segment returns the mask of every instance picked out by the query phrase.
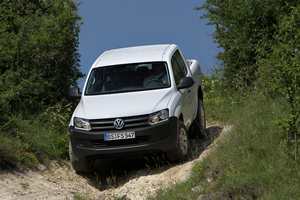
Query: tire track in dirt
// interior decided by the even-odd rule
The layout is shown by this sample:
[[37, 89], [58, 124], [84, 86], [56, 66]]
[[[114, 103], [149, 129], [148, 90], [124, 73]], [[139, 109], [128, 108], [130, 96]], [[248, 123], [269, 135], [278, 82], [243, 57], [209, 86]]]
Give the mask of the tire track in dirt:
[[74, 195], [86, 197], [93, 199], [112, 199], [116, 196], [120, 197], [125, 195], [132, 200], [139, 200], [149, 195], [155, 195], [156, 190], [176, 181], [184, 181], [189, 177], [191, 169], [194, 163], [202, 160], [209, 152], [213, 146], [214, 141], [220, 134], [224, 134], [229, 128], [227, 127], [223, 128], [219, 126], [210, 126], [207, 130], [207, 138], [203, 139], [191, 138], [190, 143], [192, 152], [190, 161], [184, 163], [170, 164], [164, 159], [164, 155], [160, 154], [151, 157], [139, 159], [129, 159], [108, 160], [102, 161], [98, 160], [96, 165], [97, 170], [90, 174], [76, 174], [70, 166], [64, 165], [61, 166], [54, 162], [49, 166], [39, 165], [38, 169], [32, 170], [27, 170], [23, 169], [17, 170], [0, 170], [0, 199], [6, 200], [15, 199], [25, 200], [34, 199], [74, 199]]

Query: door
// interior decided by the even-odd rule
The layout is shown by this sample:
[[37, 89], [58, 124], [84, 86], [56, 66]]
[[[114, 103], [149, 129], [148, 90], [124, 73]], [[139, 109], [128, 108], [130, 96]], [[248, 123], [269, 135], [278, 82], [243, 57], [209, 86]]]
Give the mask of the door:
[[[182, 112], [184, 119], [184, 123], [187, 128], [189, 127], [192, 122], [193, 113], [193, 109], [192, 109], [195, 102], [195, 90], [193, 85], [191, 88], [182, 89], [178, 91], [178, 92], [181, 97], [179, 101], [179, 102], [182, 106]], [[179, 51], [177, 50], [176, 50], [171, 59], [172, 68], [173, 70], [173, 74], [175, 79], [176, 85], [179, 85], [181, 81], [182, 77], [186, 77], [188, 73], [187, 72], [186, 66], [184, 61]]]

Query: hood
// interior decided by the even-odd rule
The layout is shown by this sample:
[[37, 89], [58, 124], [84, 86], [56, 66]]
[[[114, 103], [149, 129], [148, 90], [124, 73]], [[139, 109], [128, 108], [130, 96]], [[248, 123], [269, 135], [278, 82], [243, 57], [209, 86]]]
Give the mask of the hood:
[[140, 115], [147, 114], [167, 108], [167, 105], [171, 97], [171, 89], [169, 88], [167, 89], [153, 90], [123, 93], [111, 94], [99, 95], [87, 96], [83, 96], [75, 111], [73, 116], [80, 117], [88, 119], [109, 118], [122, 117]]

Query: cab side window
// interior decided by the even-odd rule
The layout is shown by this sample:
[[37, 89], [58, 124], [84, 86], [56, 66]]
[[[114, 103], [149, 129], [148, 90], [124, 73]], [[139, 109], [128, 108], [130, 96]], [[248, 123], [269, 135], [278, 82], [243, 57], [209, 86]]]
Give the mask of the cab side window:
[[187, 73], [183, 59], [181, 55], [177, 49], [176, 51], [173, 55], [171, 59], [171, 62], [173, 71], [176, 84], [177, 85], [179, 85], [182, 77], [185, 77]]

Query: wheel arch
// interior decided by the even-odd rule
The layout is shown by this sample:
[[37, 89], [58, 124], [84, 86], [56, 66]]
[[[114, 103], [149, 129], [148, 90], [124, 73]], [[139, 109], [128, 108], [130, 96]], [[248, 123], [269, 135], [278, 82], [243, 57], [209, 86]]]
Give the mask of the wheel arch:
[[197, 91], [198, 97], [199, 100], [200, 98], [203, 102], [203, 89], [201, 88], [204, 88], [200, 85], [198, 88], [198, 93]]
[[183, 122], [184, 124], [184, 121], [183, 114], [181, 113], [178, 118], [178, 120]]

